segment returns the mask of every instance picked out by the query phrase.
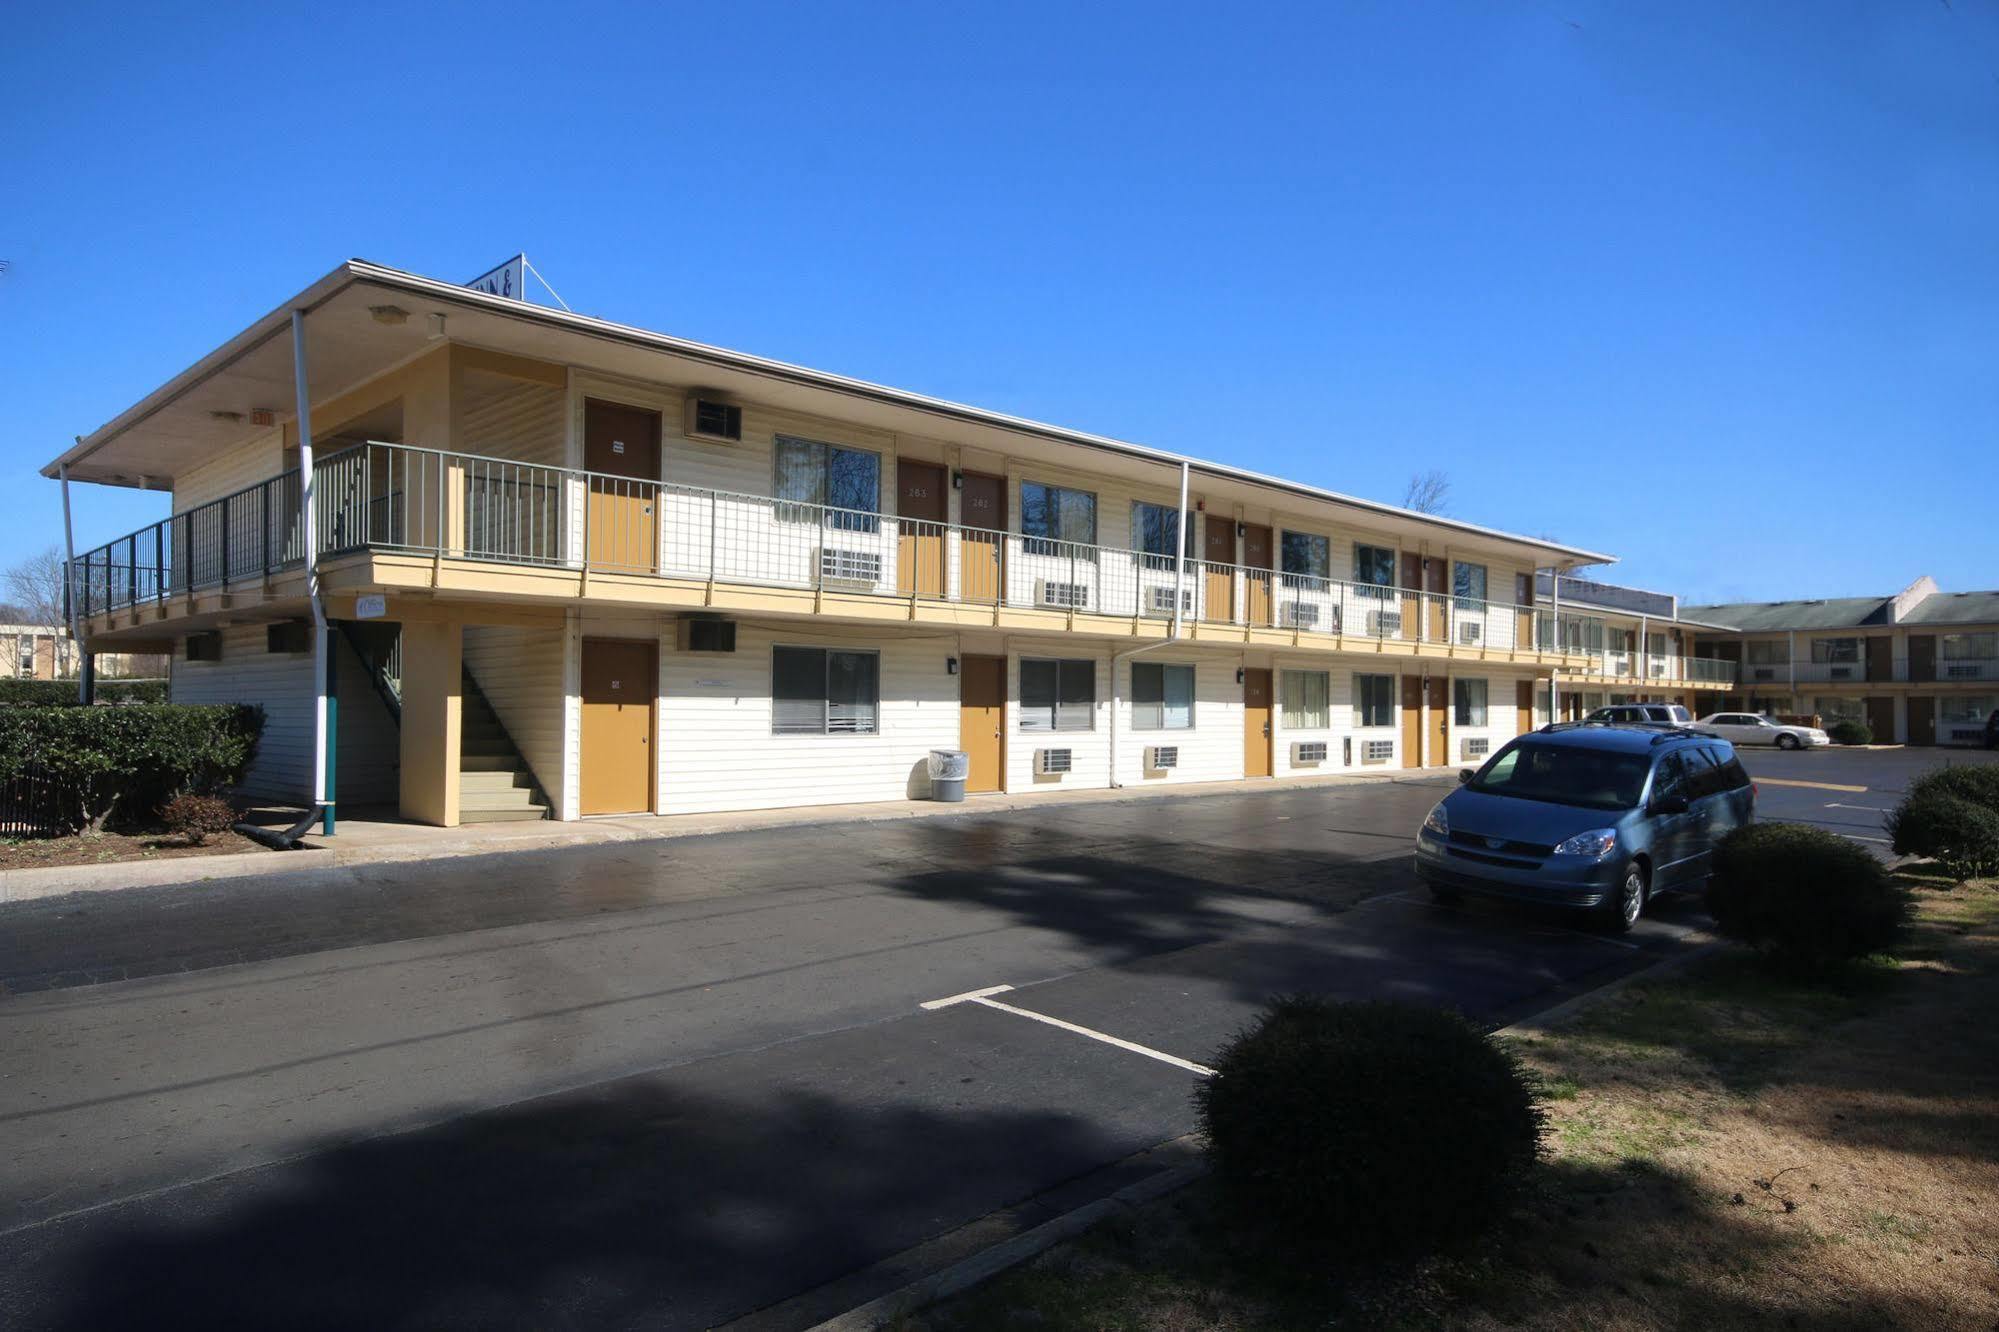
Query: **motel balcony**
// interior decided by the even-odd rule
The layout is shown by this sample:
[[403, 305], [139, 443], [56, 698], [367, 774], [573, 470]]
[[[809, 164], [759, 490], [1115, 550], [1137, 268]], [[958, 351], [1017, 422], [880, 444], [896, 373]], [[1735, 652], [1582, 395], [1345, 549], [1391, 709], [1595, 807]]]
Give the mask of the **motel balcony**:
[[[391, 621], [400, 602], [591, 604], [673, 612], [818, 616], [1161, 639], [1174, 614], [1175, 557], [792, 501], [388, 443], [366, 443], [316, 458], [313, 513], [324, 594], [336, 619], [351, 615], [354, 596], [385, 595]], [[1505, 603], [1191, 559], [1186, 559], [1182, 619], [1190, 640], [1321, 647], [1327, 650], [1518, 662], [1583, 674], [1601, 669], [1603, 655], [1580, 646], [1603, 638], [1600, 620]], [[121, 640], [165, 635], [218, 619], [299, 614], [305, 605], [297, 470], [179, 513], [75, 558], [69, 588], [89, 639], [108, 650]]]
[[1737, 663], [1721, 659], [1615, 650], [1585, 645], [1581, 650], [1589, 660], [1580, 667], [1565, 665], [1562, 669], [1565, 675], [1597, 682], [1642, 687], [1725, 691], [1734, 688], [1738, 674]]
[[1821, 662], [1801, 661], [1794, 663], [1754, 664], [1743, 667], [1743, 676], [1748, 682], [1767, 685], [1812, 684], [1869, 684], [1892, 683], [1934, 684], [1974, 684], [1999, 680], [1999, 660], [1988, 658], [1943, 658], [1936, 659], [1932, 668], [1926, 663], [1908, 659], [1885, 661]]

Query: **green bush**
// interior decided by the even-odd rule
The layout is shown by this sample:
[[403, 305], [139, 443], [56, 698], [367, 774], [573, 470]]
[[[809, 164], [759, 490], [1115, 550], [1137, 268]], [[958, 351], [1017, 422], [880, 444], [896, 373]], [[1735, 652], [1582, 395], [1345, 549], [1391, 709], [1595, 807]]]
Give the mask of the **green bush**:
[[100, 829], [113, 818], [143, 819], [155, 813], [166, 800], [181, 792], [210, 793], [220, 786], [240, 781], [252, 760], [263, 725], [263, 709], [253, 706], [136, 705], [120, 707], [0, 707], [0, 782], [34, 771], [57, 787], [81, 824]]
[[[48, 680], [0, 679], [0, 706], [72, 706], [78, 703], [78, 683], [74, 680]], [[168, 699], [168, 681], [163, 680], [99, 680], [94, 688], [97, 702], [114, 704], [165, 703]]]
[[1329, 1258], [1411, 1258], [1476, 1237], [1503, 1213], [1524, 1170], [1538, 1158], [1543, 1120], [1532, 1080], [1505, 1047], [1454, 1014], [1384, 1002], [1343, 1003], [1298, 996], [1278, 1000], [1214, 1059], [1216, 1074], [1195, 1093], [1220, 1202], [1258, 1249], [1291, 1255], [1318, 1268]]
[[1999, 813], [1999, 764], [1966, 763], [1949, 765], [1930, 770], [1910, 783], [1906, 793], [1908, 800], [1935, 793], [1952, 795]]
[[1851, 720], [1838, 720], [1826, 728], [1829, 739], [1834, 743], [1842, 745], [1867, 745], [1873, 743], [1874, 737], [1872, 731], [1865, 723]]
[[1721, 935], [1747, 943], [1790, 967], [1815, 968], [1881, 951], [1894, 944], [1911, 916], [1909, 895], [1894, 882], [1884, 865], [1858, 843], [1824, 830], [1796, 824], [1765, 823], [1746, 825], [1730, 833], [1715, 848], [1706, 904]]
[[1896, 853], [1934, 859], [1950, 874], [1959, 878], [1972, 878], [1999, 873], [1999, 810], [1934, 786], [1925, 790], [1912, 790], [1886, 820]]
[[167, 801], [161, 811], [161, 820], [169, 830], [183, 837], [190, 845], [199, 846], [204, 844], [208, 836], [226, 831], [237, 821], [234, 807], [220, 797], [189, 792], [178, 795]]

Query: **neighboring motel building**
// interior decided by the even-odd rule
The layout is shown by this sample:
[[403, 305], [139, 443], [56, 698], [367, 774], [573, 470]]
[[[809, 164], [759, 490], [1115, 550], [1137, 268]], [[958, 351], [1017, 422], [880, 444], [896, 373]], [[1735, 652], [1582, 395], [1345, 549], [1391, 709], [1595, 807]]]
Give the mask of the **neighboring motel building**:
[[[1553, 576], [1608, 556], [640, 330], [355, 261], [343, 264], [49, 464], [50, 477], [172, 491], [173, 518], [76, 556], [75, 611], [91, 652], [172, 651], [176, 700], [261, 702], [268, 728], [248, 784], [257, 794], [299, 800], [313, 794], [321, 654], [337, 801], [351, 807], [387, 801], [426, 823], [848, 803], [926, 795], [929, 750], [965, 748], [974, 791], [1018, 792], [1314, 775], [1475, 762], [1579, 688], [1719, 697], [1736, 685], [1731, 665], [1699, 658], [1691, 629], [1622, 604], [1563, 599]], [[323, 635], [308, 596], [300, 463], [309, 448]], [[1627, 660], [1660, 634], [1663, 675]]]
[[1945, 593], [1926, 575], [1895, 595], [1688, 607], [1689, 616], [1728, 627], [1729, 633], [1697, 635], [1695, 651], [1730, 661], [1742, 684], [1723, 704], [1729, 709], [1786, 714], [1816, 713], [1829, 723], [1842, 718], [1864, 721], [1880, 742], [1919, 745], [1980, 743], [1985, 718], [1999, 705], [1999, 591]]

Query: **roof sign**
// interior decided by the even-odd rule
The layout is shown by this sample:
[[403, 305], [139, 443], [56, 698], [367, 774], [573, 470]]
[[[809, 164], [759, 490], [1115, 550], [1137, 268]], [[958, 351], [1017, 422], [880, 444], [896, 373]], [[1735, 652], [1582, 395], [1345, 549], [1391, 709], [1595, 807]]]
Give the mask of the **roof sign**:
[[465, 283], [467, 287], [490, 294], [520, 300], [525, 300], [525, 278], [526, 262], [524, 253], [520, 253], [496, 267]]

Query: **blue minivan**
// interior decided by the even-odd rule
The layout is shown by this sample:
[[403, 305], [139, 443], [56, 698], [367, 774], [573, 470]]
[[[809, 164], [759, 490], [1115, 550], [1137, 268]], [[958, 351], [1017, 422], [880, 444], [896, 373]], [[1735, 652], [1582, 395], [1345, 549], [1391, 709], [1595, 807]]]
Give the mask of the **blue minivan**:
[[1693, 731], [1584, 723], [1555, 725], [1514, 739], [1477, 770], [1460, 772], [1460, 787], [1432, 808], [1416, 838], [1415, 871], [1441, 901], [1476, 892], [1590, 910], [1616, 930], [1629, 930], [1658, 891], [1700, 888], [1710, 875], [1712, 847], [1723, 835], [1754, 819], [1755, 789], [1729, 742]]

